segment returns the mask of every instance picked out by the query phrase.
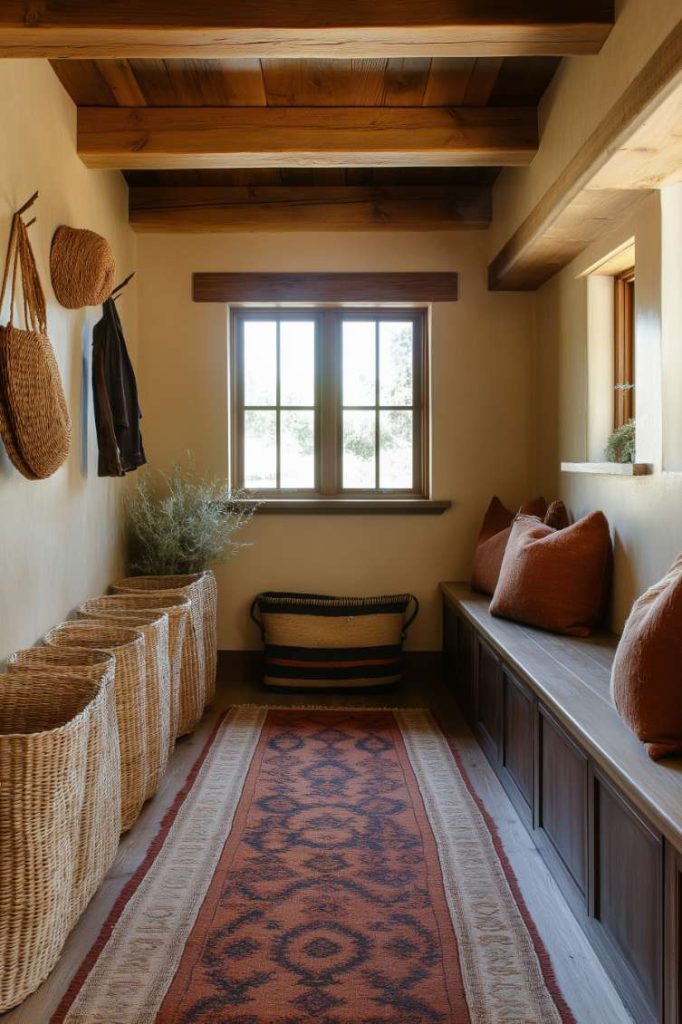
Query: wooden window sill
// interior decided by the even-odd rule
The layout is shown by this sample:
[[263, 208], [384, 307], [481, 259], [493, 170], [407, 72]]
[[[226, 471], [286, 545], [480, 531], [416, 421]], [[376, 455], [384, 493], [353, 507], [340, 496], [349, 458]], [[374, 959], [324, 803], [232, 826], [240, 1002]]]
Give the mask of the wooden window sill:
[[[384, 498], [375, 499], [339, 498], [316, 498], [310, 499], [272, 498], [256, 499], [258, 503], [257, 514], [303, 514], [316, 515], [320, 514], [349, 515], [441, 515], [451, 507], [451, 500], [434, 500], [422, 498]], [[247, 504], [249, 499], [244, 499]]]
[[653, 471], [653, 466], [645, 463], [627, 463], [593, 462], [573, 463], [561, 462], [561, 472], [609, 475], [627, 477], [651, 475]]

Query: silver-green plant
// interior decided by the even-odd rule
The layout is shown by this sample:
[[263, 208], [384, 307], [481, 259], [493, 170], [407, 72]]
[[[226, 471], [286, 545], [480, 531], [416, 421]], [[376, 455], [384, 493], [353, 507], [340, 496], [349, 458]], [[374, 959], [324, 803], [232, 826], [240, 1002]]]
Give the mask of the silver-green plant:
[[605, 452], [607, 461], [615, 463], [632, 463], [635, 459], [636, 431], [636, 419], [632, 419], [612, 432], [607, 441]]
[[127, 552], [129, 572], [136, 575], [157, 575], [194, 573], [208, 568], [211, 564], [227, 561], [246, 545], [233, 539], [234, 534], [249, 523], [258, 503], [247, 501], [223, 479], [198, 479], [177, 465], [170, 472], [146, 473], [134, 492], [125, 499]]

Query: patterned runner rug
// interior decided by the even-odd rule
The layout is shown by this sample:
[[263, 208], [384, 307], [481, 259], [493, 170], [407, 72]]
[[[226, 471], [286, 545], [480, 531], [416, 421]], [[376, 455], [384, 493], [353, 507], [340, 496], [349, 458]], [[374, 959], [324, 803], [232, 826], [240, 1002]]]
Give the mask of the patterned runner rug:
[[129, 881], [51, 1024], [449, 1024], [568, 1024], [574, 1020], [559, 993], [548, 962], [498, 843], [449, 743], [426, 711], [273, 709], [246, 707], [232, 709], [219, 723], [136, 875]]

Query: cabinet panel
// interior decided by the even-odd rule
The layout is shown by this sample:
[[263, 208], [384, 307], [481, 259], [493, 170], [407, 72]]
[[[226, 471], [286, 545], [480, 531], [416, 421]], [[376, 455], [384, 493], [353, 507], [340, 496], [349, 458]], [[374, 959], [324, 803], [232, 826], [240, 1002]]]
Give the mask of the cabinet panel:
[[501, 743], [502, 699], [502, 669], [498, 657], [488, 645], [479, 640], [478, 647], [476, 701], [476, 733], [488, 756], [493, 762], [497, 761]]
[[666, 1011], [665, 1020], [671, 1024], [682, 1024], [682, 854], [674, 850], [670, 845], [666, 845], [665, 851], [666, 867], [666, 889], [665, 952], [666, 974], [665, 982], [666, 998]]
[[622, 958], [626, 967], [621, 986], [642, 1019], [659, 1020], [661, 1011], [663, 955], [663, 846], [661, 838], [647, 826], [607, 780], [595, 771], [594, 776], [594, 900], [593, 911], [602, 939], [617, 958]]
[[460, 617], [457, 626], [457, 664], [458, 698], [462, 712], [469, 723], [473, 725], [475, 701], [476, 635], [473, 627], [464, 619]]
[[539, 790], [539, 826], [558, 856], [570, 879], [584, 900], [587, 893], [587, 822], [588, 760], [560, 726], [544, 709], [540, 709], [540, 767]]
[[532, 693], [503, 666], [503, 715], [502, 738], [502, 763], [504, 774], [503, 781], [519, 812], [528, 825], [532, 822], [534, 791], [534, 755], [535, 709]]

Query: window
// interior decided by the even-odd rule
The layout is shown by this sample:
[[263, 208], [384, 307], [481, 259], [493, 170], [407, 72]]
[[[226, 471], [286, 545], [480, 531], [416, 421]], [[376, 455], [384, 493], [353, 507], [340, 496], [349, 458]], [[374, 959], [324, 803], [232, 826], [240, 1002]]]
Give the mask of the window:
[[425, 311], [384, 309], [307, 309], [303, 310], [243, 309], [232, 311], [233, 412], [232, 447], [234, 484], [257, 496], [331, 497], [418, 497], [426, 495], [424, 446], [426, 438], [424, 389], [426, 378]]
[[614, 428], [620, 428], [634, 417], [634, 347], [635, 320], [634, 313], [635, 271], [632, 267], [614, 277], [614, 413]]

